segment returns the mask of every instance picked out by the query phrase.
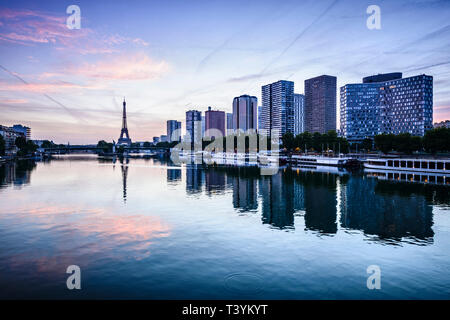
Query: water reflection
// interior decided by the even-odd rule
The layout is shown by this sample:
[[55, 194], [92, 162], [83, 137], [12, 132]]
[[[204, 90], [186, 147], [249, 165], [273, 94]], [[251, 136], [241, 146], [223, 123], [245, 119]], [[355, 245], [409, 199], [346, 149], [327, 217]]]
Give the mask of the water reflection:
[[[172, 164], [160, 159], [152, 160], [153, 164], [167, 166], [167, 183], [176, 184], [182, 182], [182, 171], [185, 171], [186, 194], [198, 197], [204, 194], [210, 197], [230, 191], [231, 207], [240, 213], [260, 213], [262, 223], [281, 230], [294, 230], [297, 223], [304, 222], [304, 228], [319, 235], [336, 235], [339, 231], [358, 230], [374, 240], [386, 243], [398, 243], [398, 241], [410, 241], [420, 244], [432, 243], [434, 234], [432, 205], [448, 206], [450, 202], [449, 186], [405, 183], [377, 179], [360, 174], [332, 171], [313, 172], [285, 169], [272, 176], [261, 176], [259, 170], [254, 168], [239, 168], [205, 167], [201, 165], [188, 165], [182, 168], [175, 168]], [[36, 166], [33, 162], [18, 162], [0, 166], [0, 184], [2, 188], [9, 185], [20, 186], [30, 183], [31, 174]], [[127, 201], [127, 186], [129, 159], [119, 159], [122, 177], [123, 202]], [[102, 162], [111, 160], [98, 160]]]
[[181, 181], [181, 173], [182, 173], [181, 169], [174, 169], [168, 168], [167, 171], [167, 182], [172, 184], [176, 184]]
[[221, 190], [228, 188], [232, 189], [232, 203], [237, 212], [258, 212], [258, 198], [262, 199], [260, 211], [262, 223], [277, 229], [295, 229], [294, 216], [303, 217], [306, 230], [315, 232], [319, 235], [334, 235], [340, 230], [358, 230], [369, 236], [377, 236], [373, 240], [396, 243], [400, 240], [423, 244], [433, 240], [433, 218], [431, 204], [450, 204], [449, 190], [446, 186], [416, 185], [410, 184], [406, 187], [399, 183], [376, 180], [357, 173], [330, 171], [314, 172], [285, 169], [272, 176], [260, 176], [259, 171], [251, 168], [205, 168], [201, 166], [191, 166], [186, 168], [186, 189], [188, 194], [201, 194], [203, 181], [206, 181], [205, 193], [209, 195], [214, 188]]
[[199, 165], [193, 164], [191, 165], [187, 165], [186, 168], [186, 190], [188, 194], [197, 194], [202, 192], [202, 187], [205, 179], [204, 178], [204, 172], [201, 166]]
[[33, 161], [24, 160], [20, 161], [7, 163], [3, 165], [0, 165], [0, 189], [9, 186], [7, 185], [12, 185], [19, 188], [30, 183], [31, 181], [31, 173], [36, 167], [36, 163]]

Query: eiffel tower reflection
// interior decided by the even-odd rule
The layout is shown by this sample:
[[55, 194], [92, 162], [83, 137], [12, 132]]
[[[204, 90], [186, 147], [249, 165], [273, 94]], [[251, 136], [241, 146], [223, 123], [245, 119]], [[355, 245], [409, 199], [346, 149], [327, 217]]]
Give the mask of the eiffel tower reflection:
[[124, 158], [120, 159], [121, 165], [122, 178], [123, 186], [123, 199], [124, 203], [126, 203], [127, 197], [127, 184], [128, 166], [129, 160], [127, 157], [125, 160], [125, 165], [124, 162]]

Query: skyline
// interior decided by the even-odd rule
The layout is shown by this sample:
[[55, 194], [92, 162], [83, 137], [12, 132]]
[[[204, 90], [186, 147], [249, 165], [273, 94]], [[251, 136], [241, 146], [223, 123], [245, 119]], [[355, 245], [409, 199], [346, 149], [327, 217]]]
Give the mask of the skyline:
[[[361, 82], [363, 77], [380, 73], [401, 72], [406, 77], [425, 73], [434, 77], [434, 122], [450, 119], [450, 26], [447, 22], [450, 6], [449, 1], [389, 1], [346, 1], [294, 2], [254, 1], [244, 4], [200, 1], [163, 3], [135, 1], [132, 6], [126, 3], [98, 1], [91, 3], [84, 1], [71, 2], [49, 1], [37, 5], [31, 1], [0, 2], [0, 103], [3, 125], [22, 124], [31, 127], [34, 139], [48, 139], [60, 143], [94, 143], [98, 140], [117, 141], [122, 115], [121, 105], [124, 95], [127, 100], [128, 127], [133, 141], [148, 141], [165, 133], [166, 121], [172, 119], [184, 122], [186, 110], [195, 109], [204, 112], [209, 107], [231, 113], [234, 97], [246, 94], [256, 96], [261, 103], [261, 86], [283, 79], [295, 82], [295, 93], [304, 94], [304, 80], [325, 74], [337, 77], [337, 95], [342, 85]], [[81, 8], [81, 30], [71, 30], [66, 27], [66, 7], [75, 3]], [[369, 30], [366, 26], [366, 9], [372, 3], [381, 7], [381, 30]], [[340, 106], [338, 102], [337, 106], [338, 128]]]

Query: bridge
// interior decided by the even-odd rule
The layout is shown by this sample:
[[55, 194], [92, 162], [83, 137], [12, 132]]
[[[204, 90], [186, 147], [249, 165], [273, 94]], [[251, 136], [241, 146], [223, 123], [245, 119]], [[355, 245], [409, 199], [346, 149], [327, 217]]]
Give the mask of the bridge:
[[[62, 152], [66, 153], [85, 152], [102, 152], [104, 149], [93, 145], [68, 145], [66, 146], [62, 146], [47, 148], [43, 148], [45, 153], [60, 153]], [[146, 150], [161, 152], [169, 151], [169, 147], [161, 147], [153, 146], [147, 147], [127, 146], [123, 146], [125, 151], [130, 152], [138, 152]]]

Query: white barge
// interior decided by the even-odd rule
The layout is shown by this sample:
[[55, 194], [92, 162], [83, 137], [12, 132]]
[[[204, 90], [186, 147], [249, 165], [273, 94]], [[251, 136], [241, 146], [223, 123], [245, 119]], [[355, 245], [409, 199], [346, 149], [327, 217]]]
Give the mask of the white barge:
[[347, 166], [356, 162], [355, 159], [344, 157], [334, 157], [316, 156], [296, 155], [292, 155], [290, 160], [292, 165], [303, 165], [318, 166], [316, 165], [323, 166], [331, 166], [342, 167]]
[[384, 170], [405, 171], [412, 172], [435, 173], [447, 174], [450, 175], [450, 159], [424, 159], [402, 158], [370, 158], [364, 161], [364, 168], [369, 169]]

